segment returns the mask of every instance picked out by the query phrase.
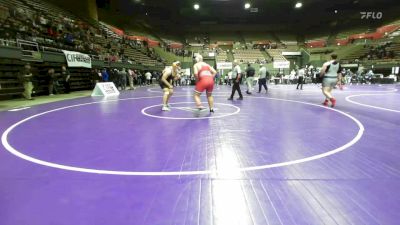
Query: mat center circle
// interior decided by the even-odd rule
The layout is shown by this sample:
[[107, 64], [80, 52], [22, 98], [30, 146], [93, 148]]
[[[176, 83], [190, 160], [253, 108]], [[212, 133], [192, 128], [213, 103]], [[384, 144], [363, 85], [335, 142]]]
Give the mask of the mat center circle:
[[231, 104], [219, 103], [214, 103], [214, 109], [216, 113], [210, 113], [208, 108], [200, 110], [195, 107], [195, 102], [176, 102], [174, 103], [170, 103], [170, 108], [169, 106], [170, 111], [161, 111], [162, 104], [153, 105], [143, 108], [141, 112], [143, 115], [155, 118], [162, 119], [187, 120], [212, 119], [221, 118], [231, 116], [240, 113], [240, 108], [236, 106]]

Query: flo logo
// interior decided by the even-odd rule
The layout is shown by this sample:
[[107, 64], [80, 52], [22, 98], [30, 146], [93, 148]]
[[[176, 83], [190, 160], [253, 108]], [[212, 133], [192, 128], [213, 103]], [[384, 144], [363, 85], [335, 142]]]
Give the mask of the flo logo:
[[361, 19], [382, 19], [383, 15], [383, 13], [381, 12], [360, 12], [361, 16]]

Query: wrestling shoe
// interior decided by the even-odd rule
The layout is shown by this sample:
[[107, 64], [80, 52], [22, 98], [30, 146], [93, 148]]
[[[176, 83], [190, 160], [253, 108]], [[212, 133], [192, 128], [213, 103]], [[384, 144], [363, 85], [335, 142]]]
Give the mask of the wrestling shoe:
[[162, 111], [171, 111], [171, 109], [167, 106], [163, 106], [162, 109]]
[[336, 99], [335, 98], [331, 98], [330, 100], [331, 102], [331, 106], [332, 108], [335, 107], [336, 103]]

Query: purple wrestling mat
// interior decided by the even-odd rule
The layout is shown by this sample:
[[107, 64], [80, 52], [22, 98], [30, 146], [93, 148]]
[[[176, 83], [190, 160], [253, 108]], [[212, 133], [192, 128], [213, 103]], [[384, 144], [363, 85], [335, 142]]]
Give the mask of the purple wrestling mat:
[[230, 86], [217, 86], [215, 92], [215, 113], [194, 111], [193, 87], [177, 87], [171, 101], [171, 112], [161, 112], [161, 89], [152, 87], [122, 92], [120, 96], [111, 98], [88, 97], [36, 106], [22, 110], [0, 112], [2, 143], [0, 147], [0, 225], [129, 225], [187, 225], [320, 224], [398, 224], [400, 207], [400, 96], [395, 85], [371, 85], [347, 86], [344, 91], [336, 90], [332, 93], [338, 99], [335, 109], [322, 106], [323, 96], [316, 85], [305, 85], [303, 91], [295, 90], [295, 86], [270, 85], [269, 93], [245, 95], [243, 101], [228, 101]]

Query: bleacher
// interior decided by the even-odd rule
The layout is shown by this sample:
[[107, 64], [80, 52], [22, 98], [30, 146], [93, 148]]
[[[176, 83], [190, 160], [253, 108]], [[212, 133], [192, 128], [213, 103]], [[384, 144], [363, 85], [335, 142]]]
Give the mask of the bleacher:
[[359, 47], [358, 49], [354, 49], [348, 53], [348, 54], [341, 57], [341, 59], [346, 61], [353, 62], [356, 60], [359, 60], [368, 53], [369, 49], [370, 48]]
[[287, 61], [287, 59], [282, 55], [283, 49], [268, 49], [266, 50], [269, 56], [275, 61]]
[[234, 55], [234, 59], [240, 62], [247, 63], [247, 62], [252, 63], [258, 62], [265, 61], [265, 57], [259, 49], [237, 49], [233, 51]]
[[219, 62], [224, 62], [228, 60], [228, 56], [226, 51], [220, 51], [217, 55], [216, 57], [216, 61]]
[[338, 39], [342, 39], [347, 38], [347, 37], [355, 34], [366, 33], [368, 30], [368, 28], [364, 27], [360, 27], [362, 28], [357, 28], [349, 30], [342, 31], [337, 34], [336, 38]]
[[400, 42], [395, 42], [391, 44], [392, 45], [388, 47], [387, 50], [390, 51], [394, 51], [396, 53], [395, 58], [400, 58]]
[[231, 41], [235, 42], [240, 41], [238, 42], [242, 41], [238, 35], [239, 34], [231, 33], [225, 32], [227, 33], [212, 33], [209, 35], [210, 43], [222, 42], [227, 41]]
[[[11, 59], [2, 58], [0, 61], [0, 98], [9, 98], [15, 96], [19, 97], [23, 90], [22, 83], [18, 78], [18, 74], [26, 60], [30, 61], [32, 66], [32, 71], [35, 76], [34, 83], [36, 95], [48, 94], [48, 84], [47, 69], [54, 68], [56, 73], [59, 73], [62, 63], [49, 62], [41, 59], [41, 55], [52, 53], [61, 54], [61, 49], [76, 51], [92, 55], [92, 59], [104, 60], [107, 66], [110, 63], [122, 63], [133, 62], [133, 65], [142, 65], [146, 68], [159, 68], [163, 67], [161, 60], [156, 54], [149, 49], [143, 46], [137, 46], [129, 40], [123, 40], [121, 36], [114, 32], [112, 28], [107, 24], [80, 17], [48, 2], [36, 0], [0, 0], [0, 10], [1, 14], [0, 19], [1, 27], [0, 48], [14, 47], [17, 52], [18, 48], [24, 51], [24, 47], [18, 44], [20, 42], [32, 43], [36, 50], [35, 56], [39, 55], [40, 60], [32, 56], [31, 58]], [[69, 68], [71, 75], [70, 85], [72, 90], [92, 89], [92, 84], [90, 78], [90, 70], [82, 68]], [[68, 44], [64, 38], [67, 33], [73, 34], [73, 42]], [[44, 24], [40, 17], [44, 18]]]
[[[21, 95], [24, 90], [22, 83], [20, 79], [20, 72], [22, 71], [23, 67], [26, 62], [20, 60], [14, 59], [4, 59], [4, 58], [0, 60], [0, 99], [7, 99], [15, 97], [21, 97]], [[40, 95], [48, 95], [48, 85], [49, 79], [47, 74], [48, 68], [54, 68], [56, 75], [61, 73], [61, 69], [62, 63], [40, 63], [30, 62], [32, 69], [32, 73], [34, 74], [33, 81], [35, 96]], [[71, 75], [70, 81], [71, 91], [85, 90], [93, 88], [90, 75], [90, 69], [84, 68], [68, 68]], [[57, 88], [61, 94], [64, 90], [62, 84]]]
[[268, 40], [272, 42], [274, 39], [273, 35], [271, 33], [267, 32], [257, 32], [251, 33], [247, 32], [243, 34], [243, 37], [246, 42], [246, 43], [250, 43], [255, 42], [261, 40]]
[[23, 86], [19, 79], [19, 71], [22, 70], [23, 66], [23, 62], [19, 60], [11, 59], [2, 59], [0, 62], [0, 100], [3, 99], [11, 97], [9, 96], [19, 97], [24, 90]]
[[[120, 60], [124, 58], [127, 60], [134, 61], [139, 64], [151, 66], [158, 64], [157, 57], [152, 55], [148, 56], [145, 50], [133, 48], [129, 45], [121, 43], [121, 36], [115, 33], [108, 24], [101, 22], [88, 21], [77, 16], [59, 7], [45, 1], [33, 0], [0, 0], [0, 4], [8, 8], [16, 9], [17, 8], [24, 11], [22, 13], [27, 15], [30, 20], [34, 20], [36, 15], [42, 15], [55, 26], [60, 23], [64, 26], [64, 21], [70, 21], [70, 23], [81, 28], [81, 33], [78, 37], [74, 32], [74, 46], [67, 45], [61, 46], [57, 36], [54, 36], [47, 34], [48, 28], [44, 26], [36, 28], [38, 34], [33, 34], [29, 32], [22, 32], [23, 35], [28, 37], [28, 40], [36, 42], [47, 49], [56, 49], [58, 48], [86, 53], [95, 55], [100, 54], [99, 58], [103, 58], [107, 60], [114, 59]], [[16, 33], [21, 33], [16, 29], [20, 26], [27, 26], [28, 28], [33, 24], [26, 23], [17, 18], [12, 20], [13, 26], [12, 26]], [[82, 36], [83, 32], [82, 31], [87, 32], [87, 30], [91, 32], [92, 36]], [[129, 53], [123, 56], [119, 54], [124, 50]], [[89, 51], [89, 45], [91, 48]]]
[[134, 61], [146, 66], [151, 66], [161, 63], [153, 59], [148, 56], [143, 52], [141, 52], [145, 50], [138, 50], [127, 45], [125, 49], [125, 53], [128, 57]]

